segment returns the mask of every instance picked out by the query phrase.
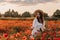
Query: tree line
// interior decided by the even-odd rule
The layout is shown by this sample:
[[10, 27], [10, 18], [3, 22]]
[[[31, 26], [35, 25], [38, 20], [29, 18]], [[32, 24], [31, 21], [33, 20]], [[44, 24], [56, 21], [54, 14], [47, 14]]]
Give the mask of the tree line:
[[[10, 9], [3, 14], [0, 13], [0, 17], [3, 17], [1, 16], [6, 17], [34, 17], [34, 14], [29, 13], [31, 12], [26, 11], [23, 13], [22, 14], [22, 15], [18, 13], [19, 12], [12, 10], [11, 12], [10, 10]], [[43, 14], [47, 17], [49, 15], [46, 13]]]
[[[18, 13], [19, 12], [12, 10], [11, 12], [10, 10], [10, 9], [3, 14], [0, 13], [0, 17], [20, 17], [18, 18], [23, 17], [34, 17], [34, 14], [31, 14], [31, 13], [27, 11], [23, 13], [22, 14], [22, 15]], [[58, 9], [53, 13], [52, 18], [60, 18], [60, 10]], [[44, 17], [47, 18], [48, 17], [49, 18], [48, 14], [46, 13], [44, 13]]]

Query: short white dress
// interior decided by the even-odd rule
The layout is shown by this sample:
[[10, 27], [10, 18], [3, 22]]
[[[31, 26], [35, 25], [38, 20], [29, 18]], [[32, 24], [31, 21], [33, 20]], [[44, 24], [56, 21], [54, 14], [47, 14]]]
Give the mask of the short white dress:
[[35, 18], [33, 22], [32, 29], [33, 29], [31, 35], [32, 33], [32, 36], [36, 35], [34, 34], [38, 32], [39, 29], [40, 31], [40, 27], [43, 32], [45, 28], [44, 26], [45, 24], [45, 20], [43, 24], [38, 22], [37, 18]]

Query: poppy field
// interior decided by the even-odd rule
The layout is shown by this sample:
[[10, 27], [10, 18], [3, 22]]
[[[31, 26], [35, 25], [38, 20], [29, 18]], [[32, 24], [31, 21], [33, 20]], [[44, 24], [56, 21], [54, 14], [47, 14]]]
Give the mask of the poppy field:
[[31, 27], [32, 27], [33, 19], [14, 19], [16, 20], [12, 19], [8, 19], [8, 20], [6, 19], [2, 20], [4, 19], [0, 19], [0, 40], [55, 40], [60, 40], [60, 20], [55, 20], [57, 21], [53, 20], [47, 21], [46, 19], [46, 25], [45, 25], [47, 29], [48, 30], [46, 30], [43, 32], [39, 32], [36, 37], [35, 39], [34, 38], [30, 38], [31, 32], [32, 32]]

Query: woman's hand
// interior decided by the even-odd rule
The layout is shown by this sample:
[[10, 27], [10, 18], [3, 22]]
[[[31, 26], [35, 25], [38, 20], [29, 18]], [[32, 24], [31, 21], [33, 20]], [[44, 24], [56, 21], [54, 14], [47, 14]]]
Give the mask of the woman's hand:
[[30, 29], [33, 30], [35, 28], [33, 27]]

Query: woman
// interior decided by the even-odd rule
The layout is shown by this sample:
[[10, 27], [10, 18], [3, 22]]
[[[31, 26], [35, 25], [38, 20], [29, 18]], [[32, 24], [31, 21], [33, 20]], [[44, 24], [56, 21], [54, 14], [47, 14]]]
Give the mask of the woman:
[[45, 27], [44, 28], [45, 23], [44, 18], [44, 14], [42, 10], [37, 10], [33, 13], [36, 14], [34, 16], [36, 17], [33, 22], [32, 29], [33, 29], [31, 34], [33, 35], [30, 37], [35, 37], [38, 32], [40, 31], [44, 31]]

